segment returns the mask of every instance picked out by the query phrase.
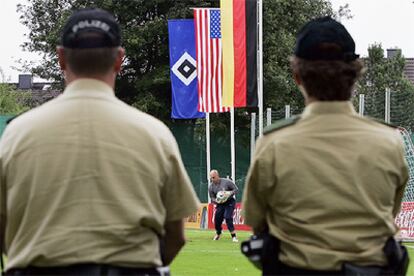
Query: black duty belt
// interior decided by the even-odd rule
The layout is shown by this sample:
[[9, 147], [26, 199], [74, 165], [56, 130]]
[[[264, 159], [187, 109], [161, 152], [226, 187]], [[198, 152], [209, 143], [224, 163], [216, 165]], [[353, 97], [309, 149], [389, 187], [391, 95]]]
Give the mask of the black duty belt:
[[120, 275], [151, 276], [158, 276], [162, 275], [157, 268], [140, 268], [124, 267], [102, 264], [78, 264], [74, 265], [55, 267], [35, 267], [31, 266], [24, 268], [9, 269], [4, 275], [11, 275], [15, 276], [26, 275], [92, 275], [90, 276], [99, 275], [115, 276]]

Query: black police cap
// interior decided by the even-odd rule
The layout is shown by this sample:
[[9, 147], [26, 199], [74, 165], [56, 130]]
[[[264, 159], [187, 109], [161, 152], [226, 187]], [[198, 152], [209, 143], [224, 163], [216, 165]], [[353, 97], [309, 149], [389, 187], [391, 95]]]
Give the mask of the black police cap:
[[66, 48], [75, 48], [79, 49], [86, 48], [101, 48], [116, 47], [121, 45], [121, 34], [119, 26], [113, 15], [106, 11], [98, 8], [88, 8], [76, 11], [70, 16], [62, 31], [61, 38], [61, 45]]
[[297, 36], [294, 54], [298, 57], [307, 60], [328, 60], [326, 61], [338, 60], [348, 62], [356, 59], [360, 56], [355, 54], [355, 43], [353, 39], [346, 29], [342, 24], [327, 16], [328, 17], [323, 17], [312, 20], [302, 27]]

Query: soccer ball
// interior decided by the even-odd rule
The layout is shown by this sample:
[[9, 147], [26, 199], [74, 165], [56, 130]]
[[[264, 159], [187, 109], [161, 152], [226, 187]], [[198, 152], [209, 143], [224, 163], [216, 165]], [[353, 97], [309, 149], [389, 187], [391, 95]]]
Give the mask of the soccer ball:
[[226, 202], [228, 199], [232, 194], [232, 192], [230, 191], [219, 191], [216, 196], [216, 202], [220, 204]]

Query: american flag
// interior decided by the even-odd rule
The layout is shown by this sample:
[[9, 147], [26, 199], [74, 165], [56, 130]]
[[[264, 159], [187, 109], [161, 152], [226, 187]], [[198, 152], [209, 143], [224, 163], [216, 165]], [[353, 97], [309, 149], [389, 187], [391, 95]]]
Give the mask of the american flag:
[[194, 18], [196, 34], [196, 45], [197, 67], [198, 88], [199, 102], [198, 110], [201, 112], [228, 112], [230, 108], [221, 106], [222, 100], [222, 45], [221, 38], [220, 15], [220, 9], [198, 8], [194, 10]]

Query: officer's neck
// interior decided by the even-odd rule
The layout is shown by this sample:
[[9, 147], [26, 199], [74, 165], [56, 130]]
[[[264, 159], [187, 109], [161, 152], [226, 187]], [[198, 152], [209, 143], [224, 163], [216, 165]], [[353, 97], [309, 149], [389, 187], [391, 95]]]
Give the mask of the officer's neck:
[[314, 102], [320, 101], [319, 100], [311, 96], [309, 96], [305, 98], [305, 104], [306, 106]]
[[113, 90], [115, 86], [115, 83], [116, 73], [112, 72], [106, 73], [108, 74], [96, 75], [77, 75], [70, 71], [71, 70], [66, 70], [65, 73], [65, 81], [66, 85], [69, 85], [70, 83], [79, 79], [89, 78], [90, 79], [95, 79], [103, 82], [110, 86]]

